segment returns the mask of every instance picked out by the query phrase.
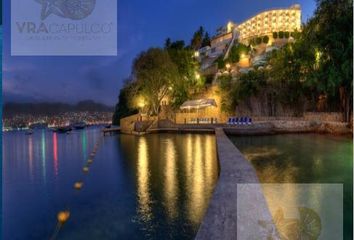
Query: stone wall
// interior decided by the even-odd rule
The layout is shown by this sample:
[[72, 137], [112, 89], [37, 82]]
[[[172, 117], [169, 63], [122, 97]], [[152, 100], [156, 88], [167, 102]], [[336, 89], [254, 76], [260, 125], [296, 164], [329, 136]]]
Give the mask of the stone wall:
[[261, 117], [265, 116], [288, 117], [293, 117], [299, 115], [298, 112], [303, 112], [304, 107], [303, 105], [303, 109], [296, 109], [284, 105], [280, 103], [273, 100], [268, 96], [266, 90], [256, 96], [252, 96], [245, 99], [238, 104], [235, 109], [235, 114], [238, 116], [244, 116]]
[[139, 114], [134, 114], [136, 115], [133, 115], [120, 119], [120, 124], [121, 132], [123, 133], [130, 134], [134, 131], [135, 123], [139, 118]]
[[125, 118], [120, 119], [120, 125], [121, 131], [122, 133], [131, 134], [135, 131], [144, 131], [158, 118], [145, 115], [135, 114], [136, 115], [132, 115]]
[[308, 121], [312, 121], [329, 122], [343, 122], [343, 117], [342, 113], [338, 112], [305, 112], [304, 115], [304, 119]]

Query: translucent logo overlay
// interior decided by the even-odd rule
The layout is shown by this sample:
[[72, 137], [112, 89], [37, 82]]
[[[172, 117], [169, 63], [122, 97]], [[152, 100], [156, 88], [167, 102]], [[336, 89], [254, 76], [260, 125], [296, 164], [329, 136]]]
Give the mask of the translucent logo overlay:
[[11, 0], [11, 56], [113, 56], [117, 55], [117, 0], [111, 0], [99, 1], [93, 0]]
[[238, 194], [237, 201], [237, 239], [259, 239], [286, 240], [304, 239], [308, 240], [323, 239], [334, 239], [339, 240], [343, 239], [343, 184], [238, 184], [237, 189]]

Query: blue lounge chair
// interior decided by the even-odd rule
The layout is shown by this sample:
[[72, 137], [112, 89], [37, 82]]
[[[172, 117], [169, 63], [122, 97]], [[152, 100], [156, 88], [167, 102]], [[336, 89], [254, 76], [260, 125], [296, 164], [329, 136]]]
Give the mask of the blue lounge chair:
[[248, 125], [251, 125], [252, 123], [252, 118], [248, 118]]
[[248, 117], [244, 117], [244, 121], [243, 124], [246, 125], [247, 125], [248, 121]]
[[234, 123], [236, 125], [238, 125], [239, 120], [238, 117], [236, 117]]
[[229, 117], [227, 124], [230, 125], [232, 124], [232, 119], [233, 118]]
[[243, 117], [240, 117], [240, 125], [243, 125]]
[[247, 123], [247, 117], [243, 117], [243, 121], [242, 125], [246, 125]]

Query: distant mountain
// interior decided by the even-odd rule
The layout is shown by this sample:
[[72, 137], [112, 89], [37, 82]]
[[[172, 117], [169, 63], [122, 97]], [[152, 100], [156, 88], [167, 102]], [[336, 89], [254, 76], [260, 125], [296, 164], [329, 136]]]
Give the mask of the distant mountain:
[[100, 103], [95, 102], [91, 100], [84, 100], [86, 101], [81, 101], [76, 104], [71, 104], [56, 102], [27, 103], [9, 102], [4, 104], [3, 109], [3, 117], [10, 117], [19, 114], [45, 115], [50, 116], [65, 112], [80, 112], [84, 111], [93, 112], [113, 112], [114, 108]]

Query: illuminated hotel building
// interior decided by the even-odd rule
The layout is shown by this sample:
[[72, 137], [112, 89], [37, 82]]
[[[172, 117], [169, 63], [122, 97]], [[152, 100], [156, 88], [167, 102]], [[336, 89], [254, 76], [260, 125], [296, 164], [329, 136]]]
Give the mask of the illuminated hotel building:
[[266, 48], [271, 46], [280, 47], [292, 39], [291, 34], [296, 31], [301, 31], [301, 9], [300, 5], [296, 4], [288, 8], [268, 10], [260, 13], [248, 19], [240, 24], [237, 24], [230, 21], [227, 25], [222, 27], [217, 30], [217, 34], [211, 39], [211, 45], [200, 49], [197, 51], [196, 55], [201, 62], [201, 69], [207, 73], [206, 69], [212, 69], [208, 72], [213, 72], [217, 71], [214, 64], [216, 59], [223, 55], [225, 60], [226, 59], [231, 48], [237, 41], [246, 45], [252, 45], [260, 53], [267, 49]]
[[[281, 9], [271, 10], [260, 13], [255, 16], [236, 26], [235, 26], [239, 33], [239, 41], [244, 43], [248, 43], [253, 38], [263, 36], [269, 36], [271, 40], [273, 37], [273, 32], [294, 32], [295, 30], [300, 31], [301, 29], [301, 10], [300, 5], [296, 4], [287, 9]], [[231, 31], [230, 26], [227, 30]]]
[[[238, 41], [247, 45], [250, 44], [250, 40], [260, 37], [268, 36], [269, 40], [268, 45], [270, 45], [274, 42], [273, 33], [286, 32], [290, 33], [296, 31], [301, 31], [301, 9], [300, 5], [296, 4], [287, 8], [270, 10], [262, 12], [240, 24], [230, 22], [224, 27], [218, 30], [218, 34], [211, 39], [211, 51], [217, 53], [222, 53], [233, 39], [238, 39]], [[278, 41], [286, 41], [285, 36], [283, 40], [278, 36]]]

